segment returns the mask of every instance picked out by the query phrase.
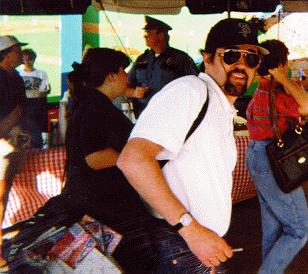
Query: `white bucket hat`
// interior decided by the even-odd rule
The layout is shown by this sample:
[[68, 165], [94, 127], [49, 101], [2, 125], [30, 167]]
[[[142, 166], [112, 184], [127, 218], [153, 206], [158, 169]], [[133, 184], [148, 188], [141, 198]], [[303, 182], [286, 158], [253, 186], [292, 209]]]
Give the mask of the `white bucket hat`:
[[24, 46], [29, 44], [27, 43], [23, 43], [18, 41], [16, 37], [12, 36], [0, 36], [0, 51], [2, 51], [15, 45], [17, 45]]

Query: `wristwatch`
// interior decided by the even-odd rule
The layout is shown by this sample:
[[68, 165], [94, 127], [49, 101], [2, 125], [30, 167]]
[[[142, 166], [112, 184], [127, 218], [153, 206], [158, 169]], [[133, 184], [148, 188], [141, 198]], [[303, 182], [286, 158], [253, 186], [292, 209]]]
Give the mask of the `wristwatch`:
[[172, 226], [173, 230], [177, 232], [178, 231], [184, 226], [186, 226], [190, 225], [193, 220], [193, 218], [191, 214], [187, 212], [182, 215], [181, 216], [178, 223], [176, 225]]

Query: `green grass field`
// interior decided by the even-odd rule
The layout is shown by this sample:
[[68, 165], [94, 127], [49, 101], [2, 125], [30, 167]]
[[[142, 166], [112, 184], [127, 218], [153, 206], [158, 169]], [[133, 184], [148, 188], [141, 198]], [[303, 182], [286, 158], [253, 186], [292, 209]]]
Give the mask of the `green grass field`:
[[49, 100], [53, 101], [53, 98], [57, 98], [61, 93], [61, 74], [60, 41], [60, 16], [0, 16], [0, 22], [1, 28], [0, 35], [15, 35], [20, 41], [29, 43], [29, 45], [23, 48], [32, 48], [38, 55], [35, 65], [36, 68], [44, 70], [48, 75], [52, 90], [49, 96]]

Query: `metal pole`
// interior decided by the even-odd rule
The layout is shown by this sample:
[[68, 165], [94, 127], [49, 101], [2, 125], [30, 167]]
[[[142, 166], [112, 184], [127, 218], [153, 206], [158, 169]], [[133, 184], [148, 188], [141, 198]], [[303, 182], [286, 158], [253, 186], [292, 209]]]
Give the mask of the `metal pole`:
[[277, 29], [277, 38], [279, 41], [280, 33], [280, 27], [281, 15], [282, 9], [279, 9], [278, 12], [278, 21], [277, 26], [278, 24]]
[[232, 17], [231, 16], [231, 0], [228, 0], [227, 2], [227, 6], [228, 18]]

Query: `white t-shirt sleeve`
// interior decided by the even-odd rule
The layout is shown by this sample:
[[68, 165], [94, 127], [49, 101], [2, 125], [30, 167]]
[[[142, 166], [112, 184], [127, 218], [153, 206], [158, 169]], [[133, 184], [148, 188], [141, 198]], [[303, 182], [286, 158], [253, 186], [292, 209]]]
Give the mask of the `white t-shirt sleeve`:
[[157, 160], [170, 159], [174, 159], [182, 147], [186, 136], [194, 121], [197, 117], [205, 101], [207, 93], [206, 84], [196, 76], [185, 76], [171, 82], [155, 95], [152, 98], [147, 106], [138, 119], [136, 124], [129, 138], [143, 138], [160, 145], [165, 149], [158, 155]]
[[41, 77], [42, 81], [40, 86], [39, 89], [41, 91], [48, 91], [49, 89], [49, 83], [47, 74], [43, 71], [40, 71], [41, 75]]

